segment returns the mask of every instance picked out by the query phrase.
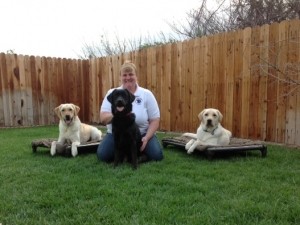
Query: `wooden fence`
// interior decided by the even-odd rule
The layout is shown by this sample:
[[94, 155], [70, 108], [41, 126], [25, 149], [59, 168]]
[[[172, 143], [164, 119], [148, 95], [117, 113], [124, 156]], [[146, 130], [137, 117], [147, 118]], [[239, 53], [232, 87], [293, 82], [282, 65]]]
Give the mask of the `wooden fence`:
[[61, 103], [72, 102], [80, 106], [81, 110], [79, 114], [82, 121], [89, 123], [99, 123], [99, 108], [103, 98], [108, 89], [119, 85], [119, 68], [125, 59], [130, 59], [137, 64], [139, 84], [151, 90], [155, 95], [159, 103], [161, 112], [161, 120], [160, 129], [167, 131], [188, 131], [195, 132], [199, 124], [197, 115], [203, 108], [211, 107], [220, 109], [224, 116], [222, 123], [227, 128], [237, 137], [263, 140], [291, 144], [300, 145], [299, 131], [300, 127], [300, 97], [298, 88], [300, 84], [300, 20], [292, 20], [263, 26], [214, 35], [177, 43], [154, 47], [117, 56], [107, 57], [88, 60], [79, 60], [0, 54], [0, 126], [24, 126], [56, 124], [58, 121], [52, 110]]

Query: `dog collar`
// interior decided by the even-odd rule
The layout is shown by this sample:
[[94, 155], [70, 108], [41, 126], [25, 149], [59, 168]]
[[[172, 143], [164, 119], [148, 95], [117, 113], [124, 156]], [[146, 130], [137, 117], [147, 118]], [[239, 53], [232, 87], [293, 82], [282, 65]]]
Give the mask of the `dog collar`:
[[215, 130], [219, 127], [218, 126], [215, 128], [210, 132], [206, 129], [203, 129], [204, 132], [207, 132], [213, 135], [214, 135]]

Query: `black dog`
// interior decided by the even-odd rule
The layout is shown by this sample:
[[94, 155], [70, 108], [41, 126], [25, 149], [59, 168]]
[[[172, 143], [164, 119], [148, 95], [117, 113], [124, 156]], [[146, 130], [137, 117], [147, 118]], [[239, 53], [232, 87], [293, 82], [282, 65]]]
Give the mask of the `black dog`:
[[114, 152], [114, 165], [115, 167], [126, 159], [132, 164], [133, 169], [137, 169], [138, 159], [140, 152], [140, 148], [142, 144], [140, 131], [135, 121], [135, 115], [132, 111], [132, 103], [136, 97], [126, 89], [115, 89], [107, 98], [111, 105], [112, 112], [113, 116], [112, 123], [112, 132], [114, 136], [115, 147]]

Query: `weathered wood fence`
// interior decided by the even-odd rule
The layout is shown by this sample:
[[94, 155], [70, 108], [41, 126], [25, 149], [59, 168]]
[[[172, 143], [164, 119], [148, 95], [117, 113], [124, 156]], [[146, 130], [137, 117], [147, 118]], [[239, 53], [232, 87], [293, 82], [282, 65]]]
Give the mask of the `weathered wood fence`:
[[158, 100], [161, 111], [161, 122], [160, 129], [168, 131], [195, 131], [199, 123], [197, 115], [203, 108], [212, 107], [220, 109], [224, 116], [222, 124], [227, 128], [231, 130], [236, 137], [256, 139], [300, 145], [299, 133], [300, 129], [300, 97], [299, 93], [300, 77], [300, 20], [294, 20], [231, 32], [141, 50], [122, 55], [88, 60], [80, 60], [0, 54], [0, 126], [24, 126], [53, 124], [59, 122], [54, 114], [53, 109], [61, 103], [72, 102], [80, 106], [81, 110], [79, 115], [82, 121], [89, 123], [99, 123], [99, 107], [106, 92], [110, 88], [119, 85], [119, 68], [125, 59], [130, 59], [137, 64], [139, 84], [152, 90]]

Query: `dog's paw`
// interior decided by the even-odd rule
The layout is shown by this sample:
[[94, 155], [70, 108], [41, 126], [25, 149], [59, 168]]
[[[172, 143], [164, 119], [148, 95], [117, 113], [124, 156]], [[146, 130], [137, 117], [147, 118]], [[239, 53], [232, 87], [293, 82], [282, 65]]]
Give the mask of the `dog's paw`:
[[185, 149], [188, 150], [190, 149], [191, 145], [191, 143], [190, 145], [189, 143], [185, 145]]
[[76, 157], [78, 155], [78, 151], [77, 148], [73, 148], [72, 146], [71, 153], [73, 157]]
[[194, 140], [190, 140], [185, 146], [185, 149], [188, 150], [189, 150], [194, 142]]
[[80, 144], [80, 142], [73, 142], [71, 146], [71, 153], [73, 157], [76, 157], [78, 155], [78, 151], [77, 146], [81, 145]]
[[193, 152], [193, 148], [192, 150], [191, 148], [187, 150], [187, 152], [188, 154], [192, 154]]
[[185, 146], [186, 151], [187, 150], [191, 147], [187, 144]]
[[54, 156], [56, 153], [56, 149], [54, 148], [55, 149], [51, 148], [50, 152], [51, 156]]
[[56, 142], [52, 142], [50, 152], [51, 156], [54, 156], [56, 153]]

